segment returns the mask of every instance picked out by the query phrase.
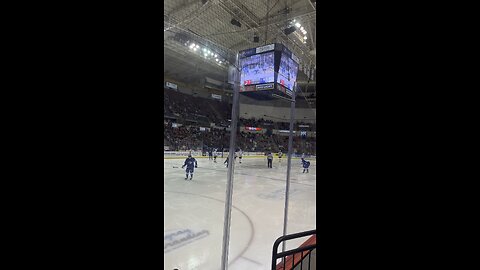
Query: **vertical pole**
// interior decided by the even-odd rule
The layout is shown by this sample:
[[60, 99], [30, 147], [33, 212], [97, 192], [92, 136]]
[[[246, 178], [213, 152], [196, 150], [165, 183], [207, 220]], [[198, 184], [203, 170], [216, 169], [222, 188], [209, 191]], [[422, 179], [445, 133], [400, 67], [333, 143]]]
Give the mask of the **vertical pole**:
[[238, 68], [239, 56], [237, 52], [236, 58], [235, 69], [234, 91], [232, 108], [231, 125], [231, 130], [229, 156], [227, 180], [226, 196], [225, 205], [224, 223], [223, 238], [222, 253], [221, 270], [228, 270], [228, 260], [229, 242], [230, 232], [231, 212], [232, 206], [233, 184], [234, 162], [235, 145], [237, 128], [238, 108], [237, 104], [239, 99], [239, 72]]
[[[287, 173], [286, 182], [285, 202], [284, 213], [283, 235], [284, 237], [287, 233], [288, 210], [289, 195], [290, 179], [291, 164], [291, 160], [293, 153], [293, 132], [294, 126], [295, 110], [296, 88], [297, 86], [295, 82], [292, 93], [291, 109], [290, 114], [290, 121], [288, 151]], [[286, 240], [282, 244], [282, 252], [285, 252], [286, 246]]]
[[267, 0], [267, 6], [266, 21], [265, 32], [264, 45], [268, 44], [267, 43], [268, 31], [268, 21], [270, 8], [269, 5], [269, 0]]

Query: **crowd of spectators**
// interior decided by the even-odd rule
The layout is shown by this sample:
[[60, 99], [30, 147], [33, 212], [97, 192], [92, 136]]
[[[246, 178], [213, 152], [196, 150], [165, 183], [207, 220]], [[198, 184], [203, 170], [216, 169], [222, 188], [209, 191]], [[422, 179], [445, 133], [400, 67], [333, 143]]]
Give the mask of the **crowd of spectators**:
[[[201, 131], [199, 126], [186, 126], [172, 127], [171, 123], [166, 122], [164, 125], [165, 139], [168, 144], [170, 150], [182, 151], [187, 150], [192, 150], [199, 151], [212, 148], [219, 149], [227, 149], [229, 146], [230, 132], [223, 128], [212, 128]], [[237, 135], [236, 146], [244, 151], [259, 152], [277, 152], [281, 150], [285, 153], [288, 149], [288, 136], [283, 136], [275, 134], [255, 133], [239, 131]], [[315, 153], [315, 138], [303, 138], [296, 136], [293, 141], [294, 151], [305, 153]]]
[[164, 100], [164, 114], [173, 118], [179, 117], [188, 120], [201, 123], [209, 123], [211, 122], [221, 124], [225, 124], [229, 116], [230, 109], [228, 103], [197, 97], [174, 91], [165, 91]]
[[[184, 150], [195, 150], [199, 151], [211, 148], [222, 149], [227, 149], [229, 146], [230, 132], [226, 130], [230, 125], [231, 106], [227, 103], [193, 96], [173, 91], [165, 91], [164, 100], [164, 129], [165, 135], [164, 144], [171, 150], [181, 151]], [[284, 136], [268, 133], [255, 133], [239, 130], [236, 145], [244, 151], [261, 152], [277, 152], [281, 150], [286, 153], [288, 146], [288, 136]], [[289, 122], [284, 122], [268, 120], [262, 118], [258, 119], [252, 118], [239, 118], [239, 126], [243, 126], [260, 127], [266, 130], [289, 130]], [[315, 138], [308, 137], [303, 139], [297, 136], [294, 139], [294, 149], [296, 152], [315, 153]], [[295, 122], [295, 130], [314, 130], [315, 126], [309, 123]], [[308, 125], [309, 127], [300, 127], [297, 125]], [[179, 123], [175, 128], [172, 123]], [[210, 127], [211, 122], [217, 127]], [[199, 127], [203, 127], [206, 129], [201, 131]]]

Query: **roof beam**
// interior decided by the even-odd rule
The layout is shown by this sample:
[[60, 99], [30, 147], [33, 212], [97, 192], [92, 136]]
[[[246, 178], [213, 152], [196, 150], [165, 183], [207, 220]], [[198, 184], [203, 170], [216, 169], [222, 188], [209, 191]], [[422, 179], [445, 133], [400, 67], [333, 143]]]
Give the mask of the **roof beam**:
[[249, 9], [239, 2], [239, 0], [228, 0], [231, 2], [249, 18], [255, 25], [257, 28], [259, 25], [259, 21], [260, 19], [252, 12]]
[[[196, 5], [200, 3], [200, 1], [198, 0], [195, 0], [191, 1], [186, 1], [185, 3], [181, 4], [173, 9], [170, 13], [167, 14], [167, 16], [175, 16], [180, 13], [184, 10], [191, 7]], [[207, 4], [206, 2], [205, 4]]]
[[304, 0], [308, 2], [313, 9], [314, 10], [316, 10], [316, 8], [313, 4], [311, 0]]

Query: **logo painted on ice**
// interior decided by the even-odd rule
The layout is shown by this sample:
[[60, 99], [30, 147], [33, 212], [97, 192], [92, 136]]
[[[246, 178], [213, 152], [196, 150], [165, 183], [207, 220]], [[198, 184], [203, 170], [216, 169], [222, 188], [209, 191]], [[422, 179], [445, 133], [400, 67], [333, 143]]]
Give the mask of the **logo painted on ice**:
[[166, 253], [185, 245], [192, 243], [200, 239], [209, 235], [209, 230], [203, 230], [181, 229], [178, 230], [170, 230], [164, 232], [164, 253]]

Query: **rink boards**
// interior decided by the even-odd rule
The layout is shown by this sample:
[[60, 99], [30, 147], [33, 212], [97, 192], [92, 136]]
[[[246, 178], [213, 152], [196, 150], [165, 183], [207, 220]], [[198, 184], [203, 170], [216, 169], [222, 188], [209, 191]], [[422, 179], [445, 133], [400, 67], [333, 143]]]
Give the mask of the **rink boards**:
[[[190, 152], [186, 151], [164, 151], [164, 159], [184, 159], [188, 156]], [[266, 158], [266, 154], [265, 156], [263, 152], [244, 152], [242, 156], [242, 158]], [[209, 156], [208, 155], [204, 156], [203, 157], [201, 152], [193, 151], [191, 153], [194, 158], [198, 159], [207, 158], [208, 160]], [[313, 159], [317, 158], [314, 156], [307, 155], [306, 158]], [[301, 155], [296, 155], [292, 158], [295, 159], [300, 159]], [[228, 156], [228, 152], [224, 152], [223, 158], [226, 158]], [[285, 152], [282, 158], [286, 160], [287, 158], [287, 154], [286, 156]], [[275, 153], [273, 157], [278, 158], [278, 154]], [[217, 159], [222, 158], [220, 154], [219, 156], [218, 154]]]

